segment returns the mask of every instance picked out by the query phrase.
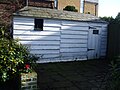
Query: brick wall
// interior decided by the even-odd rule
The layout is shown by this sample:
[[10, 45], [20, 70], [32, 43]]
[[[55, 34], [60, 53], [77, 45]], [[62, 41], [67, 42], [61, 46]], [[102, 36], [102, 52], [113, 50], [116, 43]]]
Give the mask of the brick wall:
[[8, 26], [12, 23], [11, 19], [12, 21], [12, 14], [19, 9], [23, 7], [24, 7], [25, 2], [21, 2], [23, 1], [21, 0], [22, 1], [18, 3], [20, 4], [17, 3], [9, 2], [2, 0], [4, 1], [0, 1], [0, 25], [4, 25]]
[[31, 72], [33, 73], [22, 73], [21, 76], [21, 89], [24, 90], [37, 90], [37, 73], [35, 72]]
[[75, 7], [78, 11], [79, 13], [80, 11], [80, 0], [58, 0], [58, 10], [63, 10], [63, 8], [64, 8], [68, 5], [75, 6]]
[[[90, 14], [98, 16], [98, 5], [96, 3], [84, 2], [84, 13], [86, 14], [90, 13]], [[96, 5], [97, 5], [97, 6], [96, 7]]]
[[54, 1], [41, 1], [37, 0], [39, 1], [30, 0], [29, 1], [28, 5], [30, 6], [41, 7], [50, 8], [54, 8]]

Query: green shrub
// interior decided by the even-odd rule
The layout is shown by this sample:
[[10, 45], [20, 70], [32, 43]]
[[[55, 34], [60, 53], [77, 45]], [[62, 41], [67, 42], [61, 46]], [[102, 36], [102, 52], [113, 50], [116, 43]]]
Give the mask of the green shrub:
[[2, 82], [10, 79], [14, 77], [12, 76], [14, 76], [21, 73], [26, 72], [30, 72], [32, 68], [31, 67], [32, 64], [35, 63], [38, 58], [31, 54], [29, 52], [27, 48], [21, 44], [16, 40], [14, 40], [10, 38], [8, 38], [10, 39], [6, 38], [6, 33], [5, 35], [4, 30], [2, 27], [0, 30], [0, 81]]
[[78, 10], [74, 7], [76, 6], [66, 6], [63, 10], [69, 11], [78, 12]]
[[111, 61], [110, 66], [110, 73], [108, 77], [108, 84], [107, 89], [110, 90], [120, 90], [120, 57], [117, 57], [117, 58]]

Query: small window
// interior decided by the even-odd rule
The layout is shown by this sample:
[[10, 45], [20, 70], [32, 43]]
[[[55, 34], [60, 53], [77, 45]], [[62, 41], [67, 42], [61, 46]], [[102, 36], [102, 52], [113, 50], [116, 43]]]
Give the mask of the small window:
[[43, 31], [43, 19], [35, 19], [35, 25], [34, 30], [37, 31]]
[[93, 34], [99, 34], [99, 30], [93, 30]]
[[86, 14], [90, 14], [90, 12], [86, 12]]
[[87, 14], [90, 14], [90, 12], [87, 12]]

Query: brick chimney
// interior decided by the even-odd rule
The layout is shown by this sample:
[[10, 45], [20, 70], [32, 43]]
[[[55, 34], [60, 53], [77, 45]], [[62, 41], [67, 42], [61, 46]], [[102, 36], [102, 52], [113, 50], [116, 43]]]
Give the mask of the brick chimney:
[[98, 16], [98, 0], [84, 0], [83, 13], [87, 14], [91, 14], [97, 16]]

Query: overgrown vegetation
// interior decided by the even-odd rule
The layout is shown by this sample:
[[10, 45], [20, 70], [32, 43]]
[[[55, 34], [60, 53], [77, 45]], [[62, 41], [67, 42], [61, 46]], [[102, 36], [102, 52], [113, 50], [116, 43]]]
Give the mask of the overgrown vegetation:
[[35, 56], [29, 53], [28, 49], [17, 41], [18, 40], [12, 40], [14, 39], [10, 38], [8, 33], [5, 33], [5, 29], [4, 28], [0, 28], [0, 82], [4, 82], [13, 78], [15, 77], [13, 76], [19, 75], [21, 73], [31, 72], [32, 68], [32, 66], [36, 61], [38, 58]]
[[108, 81], [107, 90], [120, 90], [120, 13], [117, 13], [119, 14], [115, 17], [117, 18], [109, 17], [104, 17], [100, 19], [102, 19], [108, 22], [109, 22], [108, 29], [108, 58], [110, 61], [110, 65], [109, 63], [110, 68], [110, 72], [108, 76]]
[[115, 59], [110, 61], [109, 68], [110, 66], [110, 71], [108, 75], [107, 76], [107, 87], [106, 85], [107, 90], [120, 90], [120, 57], [118, 57]]
[[62, 10], [69, 11], [78, 12], [78, 10], [74, 7], [76, 6], [67, 6]]

